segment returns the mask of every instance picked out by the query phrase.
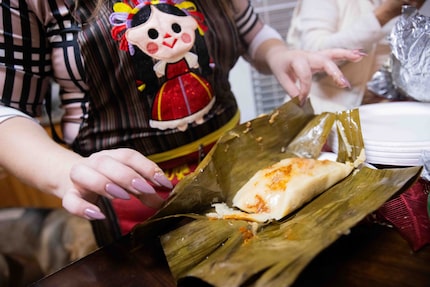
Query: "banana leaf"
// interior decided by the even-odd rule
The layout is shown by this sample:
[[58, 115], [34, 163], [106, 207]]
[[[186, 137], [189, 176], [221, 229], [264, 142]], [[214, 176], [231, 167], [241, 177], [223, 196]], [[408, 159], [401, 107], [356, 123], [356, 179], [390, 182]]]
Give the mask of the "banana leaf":
[[[156, 218], [174, 214], [187, 213], [198, 213], [209, 209], [212, 203], [224, 201], [230, 203], [236, 191], [257, 171], [282, 159], [301, 155], [304, 151], [308, 154], [319, 154], [330, 132], [335, 117], [332, 113], [315, 116], [309, 101], [302, 107], [297, 100], [292, 100], [277, 109], [270, 114], [259, 117], [251, 121], [238, 126], [222, 136], [214, 147], [200, 164], [194, 174], [185, 178], [175, 187], [169, 200], [161, 210], [156, 214]], [[290, 146], [290, 142], [296, 142], [296, 144]], [[306, 148], [301, 147], [306, 144]]]
[[420, 175], [421, 167], [390, 169], [373, 169], [360, 166], [346, 178], [282, 220], [265, 223], [258, 223], [239, 220], [208, 219], [205, 214], [211, 210], [212, 203], [225, 202], [229, 205], [238, 189], [249, 180], [255, 172], [284, 158], [301, 156], [314, 158], [318, 156], [335, 123], [337, 127], [339, 143], [338, 161], [355, 161], [364, 154], [358, 110], [346, 111], [338, 114], [328, 113], [314, 115], [309, 102], [301, 106], [293, 99], [280, 107], [272, 113], [243, 124], [223, 135], [194, 173], [181, 181], [175, 188], [172, 195], [161, 210], [151, 219], [137, 226], [133, 232], [134, 239], [138, 242], [148, 236], [159, 236], [171, 271], [177, 280], [183, 284], [196, 278], [213, 286], [290, 286], [300, 273], [315, 256], [341, 236], [348, 233], [351, 228], [397, 193], [406, 190]]
[[359, 158], [363, 150], [364, 144], [361, 132], [361, 126], [359, 117], [359, 113], [358, 109], [354, 109], [337, 113], [336, 122], [336, 126], [338, 137], [338, 156], [337, 161], [343, 162], [348, 161], [352, 162], [356, 159]]

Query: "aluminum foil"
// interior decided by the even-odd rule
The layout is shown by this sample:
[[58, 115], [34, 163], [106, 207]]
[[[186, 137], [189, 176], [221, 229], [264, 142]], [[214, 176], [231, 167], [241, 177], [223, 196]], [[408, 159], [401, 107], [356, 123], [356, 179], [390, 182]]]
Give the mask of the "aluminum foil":
[[428, 151], [422, 151], [421, 158], [421, 163], [423, 166], [422, 178], [430, 182], [430, 150], [426, 150]]
[[422, 102], [430, 102], [430, 18], [421, 14], [415, 7], [409, 6], [404, 6], [402, 10], [402, 14], [399, 18], [390, 34], [389, 39], [392, 51], [392, 64], [391, 71], [393, 83], [397, 90], [403, 95]]
[[379, 70], [375, 72], [371, 79], [367, 84], [368, 90], [381, 97], [386, 98], [390, 100], [404, 100], [405, 96], [401, 94], [393, 84], [391, 62], [392, 62], [390, 58]]

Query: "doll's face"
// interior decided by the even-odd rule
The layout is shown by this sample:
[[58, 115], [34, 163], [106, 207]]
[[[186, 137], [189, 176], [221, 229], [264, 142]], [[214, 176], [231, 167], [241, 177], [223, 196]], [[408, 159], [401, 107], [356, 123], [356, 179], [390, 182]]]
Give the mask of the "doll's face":
[[195, 31], [197, 28], [197, 23], [193, 17], [189, 16], [178, 16], [165, 13], [160, 11], [153, 6], [151, 6], [151, 15], [148, 20], [148, 21], [135, 27], [127, 29], [125, 36], [126, 36], [128, 42], [136, 46], [149, 56], [159, 60], [175, 60], [180, 57], [183, 57], [193, 46], [195, 38]]

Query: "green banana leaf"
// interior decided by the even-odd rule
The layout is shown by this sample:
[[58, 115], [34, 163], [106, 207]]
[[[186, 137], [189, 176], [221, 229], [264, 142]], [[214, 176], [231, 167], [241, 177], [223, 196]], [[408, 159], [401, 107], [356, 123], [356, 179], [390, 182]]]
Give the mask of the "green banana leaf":
[[397, 193], [407, 189], [420, 175], [421, 167], [390, 169], [373, 169], [360, 166], [346, 178], [317, 197], [297, 211], [282, 220], [265, 223], [255, 223], [239, 220], [216, 220], [207, 218], [205, 214], [212, 210], [211, 203], [226, 202], [229, 206], [238, 189], [249, 180], [256, 171], [288, 157], [299, 157], [317, 158], [335, 124], [339, 141], [338, 161], [348, 161], [353, 162], [363, 154], [363, 142], [357, 109], [336, 114], [330, 113], [314, 115], [309, 102], [301, 107], [295, 99], [280, 107], [272, 113], [243, 124], [225, 134], [201, 163], [193, 174], [187, 177], [176, 186], [172, 195], [161, 210], [151, 219], [137, 226], [133, 232], [136, 243], [148, 236], [160, 236], [161, 243], [172, 273], [178, 281], [185, 282], [196, 278], [214, 286], [290, 286], [300, 273], [316, 255], [368, 215]]

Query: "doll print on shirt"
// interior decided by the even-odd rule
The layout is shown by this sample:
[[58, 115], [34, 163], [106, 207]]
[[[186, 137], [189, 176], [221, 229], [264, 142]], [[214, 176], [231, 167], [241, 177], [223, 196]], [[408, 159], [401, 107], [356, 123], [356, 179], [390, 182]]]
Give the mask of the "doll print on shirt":
[[[159, 1], [136, 1], [137, 5], [133, 8], [127, 4], [118, 2], [114, 6], [114, 12], [111, 16], [111, 21], [114, 25], [112, 33], [116, 38], [121, 40], [120, 48], [128, 50], [133, 57], [140, 60], [134, 61], [136, 70], [138, 87], [143, 95], [151, 97], [150, 111], [151, 115], [149, 125], [153, 128], [162, 129], [177, 129], [184, 132], [191, 123], [200, 124], [204, 122], [204, 117], [214, 105], [215, 99], [211, 86], [202, 73], [205, 67], [200, 67], [199, 55], [194, 52], [198, 43], [204, 31], [203, 18], [201, 14], [197, 12], [193, 3], [188, 1], [157, 0]], [[155, 73], [156, 79], [150, 79]]]

